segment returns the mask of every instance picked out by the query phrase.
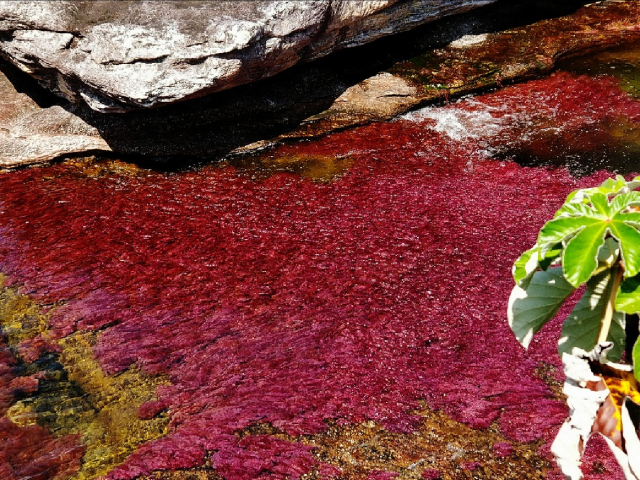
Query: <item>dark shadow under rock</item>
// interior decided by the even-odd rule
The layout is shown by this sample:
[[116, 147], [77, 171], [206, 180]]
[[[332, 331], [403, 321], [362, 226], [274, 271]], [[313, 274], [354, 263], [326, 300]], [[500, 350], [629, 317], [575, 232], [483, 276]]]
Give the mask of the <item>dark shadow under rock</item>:
[[[219, 158], [238, 150], [250, 151], [286, 137], [303, 138], [354, 125], [387, 118], [407, 110], [424, 100], [422, 93], [413, 89], [404, 78], [394, 75], [393, 80], [400, 83], [402, 94], [380, 99], [381, 108], [374, 107], [372, 112], [355, 109], [338, 120], [325, 114], [346, 90], [395, 65], [431, 49], [442, 47], [463, 36], [502, 30], [552, 17], [568, 14], [587, 3], [583, 0], [561, 3], [540, 0], [536, 2], [500, 2], [465, 14], [435, 22], [406, 33], [376, 41], [365, 46], [343, 51], [306, 65], [295, 67], [266, 80], [161, 108], [120, 114], [102, 114], [84, 107], [62, 101], [54, 108], [63, 108], [97, 131], [107, 147], [99, 149], [125, 154], [158, 157], [189, 158], [188, 163]], [[34, 86], [29, 76], [8, 65], [2, 65], [2, 69], [17, 89], [25, 91], [33, 98], [49, 98], [40, 87]], [[22, 163], [35, 163], [25, 158]]]

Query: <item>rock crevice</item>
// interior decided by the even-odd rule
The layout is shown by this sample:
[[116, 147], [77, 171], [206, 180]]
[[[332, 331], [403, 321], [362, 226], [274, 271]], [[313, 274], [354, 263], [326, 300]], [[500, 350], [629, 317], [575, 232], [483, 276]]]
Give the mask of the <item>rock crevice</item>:
[[493, 2], [495, 0], [369, 0], [361, 2], [342, 0], [325, 0], [294, 2], [269, 0], [247, 1], [141, 1], [65, 1], [45, 3], [38, 1], [0, 1], [0, 52], [10, 61], [37, 78], [58, 94], [74, 102], [84, 101], [94, 110], [102, 112], [122, 112], [134, 109], [152, 107], [200, 96], [271, 76], [296, 64], [321, 57], [335, 50], [360, 45], [441, 17]]

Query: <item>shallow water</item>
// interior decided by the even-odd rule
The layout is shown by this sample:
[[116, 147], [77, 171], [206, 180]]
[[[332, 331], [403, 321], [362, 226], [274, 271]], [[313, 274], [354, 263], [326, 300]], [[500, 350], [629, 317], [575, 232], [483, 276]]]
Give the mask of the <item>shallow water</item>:
[[626, 46], [623, 48], [613, 48], [591, 54], [587, 56], [575, 56], [560, 60], [557, 65], [557, 69], [580, 75], [586, 75], [597, 78], [606, 77], [613, 77], [619, 80], [621, 89], [638, 99], [640, 98], [640, 46]]
[[[591, 121], [569, 131], [566, 126], [559, 127], [550, 126], [548, 130], [530, 134], [533, 139], [523, 144], [505, 148], [504, 154], [524, 164], [533, 165], [542, 163], [556, 165], [567, 165], [575, 175], [581, 175], [601, 169], [623, 174], [630, 174], [640, 170], [640, 129], [635, 112], [631, 113], [622, 108], [617, 112], [611, 111], [609, 115], [599, 117], [595, 112], [586, 110], [581, 105], [576, 105], [576, 115], [591, 116]], [[558, 62], [556, 71], [565, 72], [597, 79], [601, 86], [593, 89], [593, 95], [607, 94], [606, 90], [614, 90], [616, 86], [636, 100], [640, 99], [640, 45], [611, 49], [585, 56], [579, 56], [565, 59]]]
[[[49, 311], [27, 337], [6, 335], [1, 351], [8, 367], [0, 373], [0, 412], [6, 413], [20, 401], [33, 423], [21, 425], [1, 420], [2, 437], [30, 447], [43, 467], [78, 469], [91, 437], [77, 422], [80, 398], [95, 399], [82, 373], [72, 372], [72, 365], [93, 352], [102, 372], [115, 377], [139, 371], [132, 384], [141, 385], [139, 420], [157, 421], [156, 436], [140, 434], [107, 478], [133, 478], [156, 470], [210, 466], [226, 479], [295, 477], [313, 471], [322, 478], [336, 476], [341, 464], [332, 455], [318, 456], [310, 445], [332, 425], [373, 424], [405, 440], [422, 426], [421, 408], [440, 409], [454, 420], [475, 428], [501, 432], [488, 445], [528, 442], [543, 454], [568, 412], [557, 392], [559, 360], [556, 351], [559, 322], [548, 325], [525, 354], [512, 336], [504, 316], [511, 285], [510, 266], [571, 190], [601, 182], [614, 171], [628, 174], [636, 169], [635, 137], [640, 120], [640, 101], [619, 86], [630, 79], [564, 67], [565, 71], [444, 106], [426, 108], [389, 123], [374, 124], [308, 142], [282, 146], [253, 159], [181, 172], [156, 172], [118, 161], [90, 159], [0, 174], [0, 269], [11, 283]], [[611, 478], [619, 472], [609, 457], [597, 458], [601, 445], [586, 456], [585, 469], [589, 479]], [[60, 393], [59, 417], [38, 416], [42, 385]], [[499, 478], [506, 474], [472, 466], [473, 451], [451, 459], [480, 478]], [[404, 479], [444, 467], [435, 460], [410, 469], [408, 464], [394, 467]], [[10, 459], [6, 479], [20, 478], [20, 459]], [[69, 349], [89, 332], [95, 332], [88, 349]], [[370, 468], [370, 478], [391, 478]], [[443, 478], [455, 478], [455, 471], [441, 471]], [[53, 363], [37, 362], [48, 354]]]

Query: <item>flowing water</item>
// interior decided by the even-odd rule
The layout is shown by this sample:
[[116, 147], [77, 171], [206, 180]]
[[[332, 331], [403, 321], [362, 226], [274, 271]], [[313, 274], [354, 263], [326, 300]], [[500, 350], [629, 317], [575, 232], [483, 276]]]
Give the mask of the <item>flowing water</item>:
[[[4, 339], [0, 349], [5, 367], [0, 373], [0, 439], [12, 438], [12, 446], [3, 445], [4, 479], [48, 478], [42, 471], [74, 474], [76, 478], [130, 479], [162, 470], [186, 471], [201, 478], [264, 478], [396, 478], [561, 478], [549, 461], [548, 445], [568, 413], [558, 389], [562, 378], [556, 346], [560, 322], [551, 322], [524, 353], [506, 324], [506, 302], [512, 286], [510, 266], [521, 251], [533, 245], [537, 231], [573, 189], [597, 184], [615, 172], [631, 176], [638, 168], [640, 116], [638, 50], [628, 49], [568, 60], [551, 76], [410, 113], [389, 123], [377, 123], [302, 143], [280, 146], [258, 157], [166, 173], [111, 159], [90, 158], [0, 174], [0, 269], [5, 275]], [[596, 440], [586, 455], [584, 470], [588, 479], [613, 479], [620, 471]], [[182, 478], [166, 472], [148, 478]], [[452, 438], [435, 424], [459, 433]], [[28, 460], [15, 453], [30, 451]]]

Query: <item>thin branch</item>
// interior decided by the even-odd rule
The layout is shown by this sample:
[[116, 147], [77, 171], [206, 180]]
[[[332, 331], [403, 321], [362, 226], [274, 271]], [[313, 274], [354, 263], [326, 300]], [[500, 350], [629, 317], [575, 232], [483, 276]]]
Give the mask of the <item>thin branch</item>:
[[622, 280], [624, 269], [620, 266], [614, 267], [613, 278], [613, 283], [604, 316], [602, 320], [600, 333], [597, 342], [599, 344], [607, 341], [608, 334], [610, 329], [615, 308], [615, 301], [618, 289]]

